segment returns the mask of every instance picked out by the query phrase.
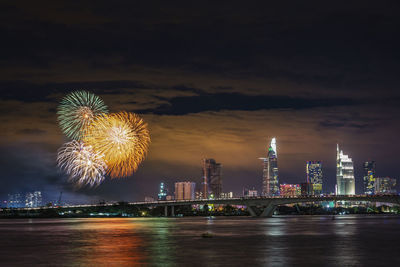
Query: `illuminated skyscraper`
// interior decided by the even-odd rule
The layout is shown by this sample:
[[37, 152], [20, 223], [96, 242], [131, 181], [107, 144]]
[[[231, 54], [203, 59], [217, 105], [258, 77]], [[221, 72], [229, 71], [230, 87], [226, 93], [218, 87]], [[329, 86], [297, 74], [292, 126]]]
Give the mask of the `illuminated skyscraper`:
[[336, 173], [337, 182], [336, 187], [337, 185], [337, 190], [336, 194], [339, 195], [354, 195], [355, 193], [355, 188], [354, 169], [352, 159], [347, 156], [349, 155], [344, 155], [342, 150], [339, 150], [339, 145], [337, 145], [337, 175]]
[[167, 190], [165, 184], [162, 182], [160, 185], [160, 189], [158, 195], [158, 200], [166, 200], [167, 194]]
[[195, 183], [193, 182], [176, 182], [175, 185], [175, 200], [191, 200], [195, 199]]
[[375, 194], [395, 194], [397, 193], [396, 188], [396, 179], [388, 177], [377, 177], [379, 178], [375, 178]]
[[300, 196], [301, 194], [301, 186], [298, 184], [280, 184], [280, 195], [282, 196], [289, 197], [293, 197]]
[[322, 172], [322, 163], [319, 161], [307, 161], [306, 166], [307, 183], [311, 183], [313, 188], [313, 194], [318, 195], [322, 194], [323, 175]]
[[363, 164], [364, 172], [363, 183], [364, 181], [364, 193], [368, 195], [372, 195], [375, 194], [375, 161], [369, 161], [371, 162], [366, 162]]
[[32, 192], [26, 193], [25, 202], [25, 207], [40, 207], [42, 204], [42, 199], [41, 192], [39, 191], [34, 191], [36, 192]]
[[33, 201], [34, 203], [33, 198], [34, 198], [33, 193], [29, 193], [31, 192], [27, 193], [26, 192], [25, 199], [25, 207], [33, 207]]
[[215, 163], [217, 162], [213, 159], [203, 159], [202, 166], [202, 173], [203, 177], [202, 190], [203, 198], [208, 198], [211, 194], [215, 198], [219, 198], [222, 192], [222, 180], [221, 171], [222, 165], [219, 163]]
[[276, 138], [272, 138], [270, 145], [268, 149], [267, 158], [259, 158], [263, 160], [263, 179], [262, 196], [275, 196], [279, 195], [279, 187], [278, 172], [277, 151], [276, 142]]

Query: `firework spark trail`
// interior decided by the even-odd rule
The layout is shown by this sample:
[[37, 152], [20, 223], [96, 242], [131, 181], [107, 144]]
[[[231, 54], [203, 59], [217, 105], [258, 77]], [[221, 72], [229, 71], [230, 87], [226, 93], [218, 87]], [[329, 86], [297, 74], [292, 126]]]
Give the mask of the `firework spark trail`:
[[90, 146], [85, 146], [82, 142], [74, 141], [66, 143], [59, 149], [58, 154], [57, 161], [60, 168], [70, 175], [69, 180], [75, 183], [78, 188], [85, 185], [96, 186], [100, 184], [105, 178], [107, 166], [103, 159], [103, 155], [96, 153], [92, 150]]
[[63, 98], [57, 110], [59, 124], [61, 129], [67, 137], [76, 140], [80, 140], [85, 133], [86, 128], [93, 120], [97, 116], [108, 113], [108, 109], [107, 107], [101, 98], [89, 92], [85, 91], [76, 91], [69, 94]]
[[85, 143], [91, 146], [93, 150], [104, 155], [104, 159], [108, 167], [108, 173], [112, 178], [128, 176], [132, 175], [136, 170], [145, 157], [147, 153], [150, 140], [150, 135], [146, 123], [136, 114], [125, 112], [118, 112], [120, 113], [106, 114], [95, 118], [92, 123], [88, 126], [87, 131], [83, 139]]

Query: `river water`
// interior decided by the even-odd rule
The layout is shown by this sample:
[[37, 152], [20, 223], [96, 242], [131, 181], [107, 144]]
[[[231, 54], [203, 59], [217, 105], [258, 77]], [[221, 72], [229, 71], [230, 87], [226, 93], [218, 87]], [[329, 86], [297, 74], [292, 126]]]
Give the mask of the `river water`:
[[[135, 266], [139, 265], [164, 266], [400, 266], [400, 216], [337, 216], [334, 221], [330, 216], [287, 216], [268, 218], [228, 217], [204, 218], [197, 217], [179, 218], [91, 218], [69, 219], [24, 219], [0, 220], [0, 266]], [[203, 233], [210, 233], [211, 238], [203, 238]]]

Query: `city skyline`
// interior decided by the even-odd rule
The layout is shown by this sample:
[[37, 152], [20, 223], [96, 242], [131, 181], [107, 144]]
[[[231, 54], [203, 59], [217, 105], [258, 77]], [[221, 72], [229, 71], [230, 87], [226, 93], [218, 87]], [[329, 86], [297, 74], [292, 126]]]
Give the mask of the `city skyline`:
[[[3, 34], [0, 85], [1, 90], [0, 135], [0, 199], [6, 200], [8, 194], [41, 190], [44, 198], [57, 200], [60, 190], [68, 202], [95, 202], [99, 200], [130, 200], [142, 199], [160, 185], [162, 179], [171, 186], [177, 179], [201, 180], [201, 159], [212, 158], [223, 164], [223, 191], [239, 194], [244, 186], [262, 188], [262, 169], [258, 158], [265, 155], [265, 140], [277, 137], [279, 154], [279, 179], [281, 183], [295, 184], [305, 180], [304, 170], [306, 160], [320, 160], [324, 165], [324, 191], [333, 192], [336, 181], [335, 147], [338, 142], [353, 159], [357, 193], [363, 190], [363, 161], [377, 161], [376, 171], [382, 177], [398, 177], [398, 153], [400, 146], [397, 134], [400, 129], [400, 100], [397, 53], [400, 42], [397, 33], [398, 16], [388, 7], [376, 8], [376, 4], [364, 3], [362, 10], [354, 3], [333, 7], [315, 1], [311, 4], [298, 4], [292, 9], [281, 3], [270, 4], [264, 8], [233, 3], [228, 6], [216, 2], [211, 13], [205, 6], [185, 7], [183, 13], [180, 5], [160, 2], [157, 10], [147, 2], [138, 9], [133, 2], [126, 5], [116, 4], [111, 13], [106, 2], [98, 1], [95, 6], [83, 2], [79, 8], [67, 1], [45, 4], [39, 9], [33, 4], [22, 2], [1, 3], [2, 24], [0, 30]], [[56, 165], [56, 153], [61, 144], [69, 141], [57, 126], [57, 106], [66, 94], [81, 88], [100, 96], [113, 112], [124, 110], [137, 113], [148, 123], [152, 141], [147, 158], [134, 175], [127, 178], [108, 180], [95, 188], [75, 189]], [[73, 10], [74, 16], [68, 16], [66, 10]]]
[[[196, 178], [192, 179], [191, 178], [196, 176], [189, 177], [189, 180], [193, 180], [195, 182], [189, 182], [192, 184], [193, 198], [194, 200], [194, 192], [201, 192], [201, 197], [202, 199], [206, 189], [208, 197], [218, 198], [212, 193], [217, 189], [221, 193], [229, 193], [229, 191], [222, 191], [221, 163], [216, 163], [215, 159], [202, 159], [202, 174], [200, 179]], [[294, 186], [306, 183], [310, 183], [312, 184], [312, 194], [319, 194], [321, 193], [328, 194], [336, 192], [322, 190], [322, 181], [326, 182], [322, 174], [322, 162], [318, 160], [305, 161], [306, 170], [305, 171], [305, 179], [295, 181], [291, 184], [278, 181], [277, 186], [285, 186], [285, 191], [287, 186]], [[374, 160], [369, 162], [364, 162], [363, 165], [362, 188], [359, 193], [362, 194], [373, 194], [370, 190], [366, 192], [366, 173], [370, 174], [369, 180], [373, 177], [372, 181], [369, 181], [368, 185], [373, 187], [373, 192], [375, 192], [376, 185], [375, 184], [375, 179], [382, 179], [379, 181], [385, 181], [384, 183], [388, 184], [387, 179], [391, 179], [395, 182], [390, 182], [395, 190], [397, 189], [396, 177], [376, 177], [376, 171], [375, 173], [376, 164]], [[336, 165], [337, 165], [335, 181], [336, 181], [335, 190], [337, 190], [336, 186], [339, 182], [338, 174], [343, 172], [337, 168], [342, 165], [341, 160], [346, 164], [351, 163], [351, 167], [352, 171], [351, 175], [355, 177], [352, 159], [348, 155], [344, 155], [342, 150], [339, 149], [339, 144], [336, 144]], [[164, 183], [165, 179], [161, 179], [158, 194], [152, 194], [155, 192], [145, 192], [146, 197], [150, 195], [155, 199], [164, 200], [167, 195], [168, 184]], [[277, 146], [276, 139], [274, 136], [271, 140], [268, 150], [268, 154], [275, 160], [277, 159]], [[258, 158], [263, 160], [262, 177], [261, 175], [262, 184], [264, 184], [266, 171], [269, 172], [269, 166], [268, 158]], [[353, 189], [355, 190], [357, 184], [353, 177], [353, 182], [351, 185], [351, 189], [347, 190], [338, 191], [335, 193], [341, 195], [350, 194]], [[183, 179], [179, 179], [172, 182], [176, 189], [177, 184], [190, 183]], [[11, 196], [24, 194], [24, 191], [15, 190], [12, 194], [8, 193], [8, 200]], [[263, 193], [264, 185], [259, 188], [252, 186], [252, 187], [263, 195], [267, 196], [269, 195]], [[271, 173], [274, 175], [279, 175], [277, 166], [275, 163]], [[212, 187], [210, 180], [218, 181], [217, 186]], [[58, 203], [53, 199], [45, 199], [49, 203]], [[169, 192], [169, 196], [176, 196], [176, 191], [172, 192]], [[4, 206], [7, 206], [9, 201], [4, 201]], [[240, 193], [235, 192], [235, 196], [240, 196]], [[33, 193], [27, 192], [26, 197]], [[203, 181], [209, 181], [205, 184]], [[44, 192], [45, 194], [49, 194], [49, 192]], [[380, 182], [378, 186], [384, 182]], [[318, 183], [311, 183], [314, 181]], [[110, 201], [116, 201], [115, 199]]]
[[[280, 183], [278, 179], [276, 179], [277, 184], [280, 188], [277, 194], [268, 193], [270, 189], [270, 179], [274, 183], [275, 177], [278, 177], [277, 158], [277, 147], [275, 136], [271, 141], [268, 151], [269, 158], [260, 158], [263, 162], [263, 168], [261, 196], [276, 196], [280, 195], [284, 196], [307, 195], [313, 195], [330, 194], [334, 192], [327, 192], [323, 190], [323, 180], [322, 162], [317, 160], [309, 161], [306, 162], [306, 181], [299, 181], [295, 184]], [[222, 191], [221, 164], [212, 159], [202, 159], [202, 181], [200, 185], [200, 189], [196, 190], [200, 198], [218, 198], [227, 193]], [[344, 155], [342, 150], [339, 149], [339, 144], [336, 144], [336, 181], [334, 194], [341, 195], [354, 195], [356, 186], [355, 183], [354, 164], [348, 155]], [[375, 161], [363, 163], [364, 170], [363, 183], [363, 191], [359, 194], [374, 195], [377, 191], [377, 194], [388, 193], [397, 193], [396, 185], [398, 179], [389, 177], [376, 177], [375, 168]], [[253, 186], [253, 190], [243, 187], [242, 196], [257, 196], [257, 189]], [[219, 182], [217, 187], [219, 194], [215, 194], [215, 189], [211, 189], [209, 181], [214, 179]], [[158, 197], [159, 200], [166, 200], [160, 198], [160, 194], [164, 190], [164, 182], [161, 182]], [[188, 182], [175, 182], [175, 188], [178, 184], [189, 183]], [[190, 182], [194, 188], [197, 182]], [[274, 162], [270, 165], [270, 158]], [[346, 179], [352, 180], [348, 183]], [[191, 199], [194, 199], [194, 195]]]

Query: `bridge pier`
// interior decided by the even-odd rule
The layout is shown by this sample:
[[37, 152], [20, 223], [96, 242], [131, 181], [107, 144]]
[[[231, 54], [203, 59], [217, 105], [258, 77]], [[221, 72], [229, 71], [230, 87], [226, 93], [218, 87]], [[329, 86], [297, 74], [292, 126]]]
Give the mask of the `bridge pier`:
[[271, 203], [270, 203], [266, 206], [265, 207], [263, 211], [260, 215], [260, 217], [272, 217], [273, 214], [276, 208], [276, 205], [275, 205]]
[[[169, 216], [168, 211], [168, 206], [164, 206], [164, 216], [167, 217]], [[171, 212], [170, 216], [174, 217], [175, 215], [174, 206], [170, 206], [171, 208]]]
[[251, 216], [253, 217], [257, 217], [257, 214], [254, 208], [255, 207], [249, 206], [247, 206], [247, 209]]
[[247, 206], [247, 209], [248, 211], [252, 217], [272, 217], [273, 214], [276, 208], [276, 205], [271, 202], [268, 203], [263, 205], [263, 209], [261, 211], [255, 206]]

